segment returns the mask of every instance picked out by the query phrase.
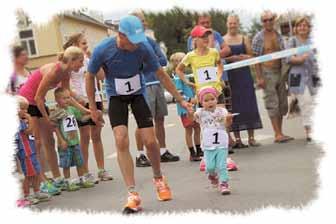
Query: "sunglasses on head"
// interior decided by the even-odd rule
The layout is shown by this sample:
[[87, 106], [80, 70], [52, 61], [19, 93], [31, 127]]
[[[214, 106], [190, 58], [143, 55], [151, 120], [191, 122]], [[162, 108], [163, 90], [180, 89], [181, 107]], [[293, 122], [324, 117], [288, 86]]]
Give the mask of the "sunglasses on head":
[[271, 22], [275, 19], [274, 18], [270, 18], [269, 19], [265, 19], [261, 20], [264, 22], [262, 23]]

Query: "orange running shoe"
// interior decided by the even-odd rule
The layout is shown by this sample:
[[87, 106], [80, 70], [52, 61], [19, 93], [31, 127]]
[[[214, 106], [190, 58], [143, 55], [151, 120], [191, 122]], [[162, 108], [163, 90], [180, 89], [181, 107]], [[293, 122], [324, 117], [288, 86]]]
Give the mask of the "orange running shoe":
[[157, 196], [158, 200], [163, 201], [171, 200], [172, 199], [172, 195], [170, 189], [168, 185], [165, 177], [163, 175], [162, 178], [154, 178], [154, 180], [153, 181], [156, 187], [157, 192]]
[[129, 192], [128, 195], [127, 203], [126, 204], [123, 211], [123, 214], [130, 214], [135, 213], [143, 209], [140, 207], [141, 199], [138, 193], [134, 192]]

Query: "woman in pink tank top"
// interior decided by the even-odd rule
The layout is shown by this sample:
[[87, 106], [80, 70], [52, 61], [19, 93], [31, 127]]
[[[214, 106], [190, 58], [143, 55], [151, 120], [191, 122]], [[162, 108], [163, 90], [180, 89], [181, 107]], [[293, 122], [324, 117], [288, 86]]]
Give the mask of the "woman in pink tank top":
[[53, 136], [54, 123], [51, 122], [48, 115], [48, 108], [45, 104], [45, 98], [48, 91], [58, 86], [59, 85], [70, 90], [70, 75], [72, 71], [78, 71], [83, 65], [83, 55], [82, 50], [76, 47], [68, 48], [59, 58], [59, 61], [55, 63], [50, 63], [42, 66], [32, 74], [23, 86], [19, 90], [19, 95], [25, 97], [29, 102], [28, 112], [32, 118], [33, 130], [38, 158], [40, 161], [42, 168], [41, 177], [43, 182], [47, 180], [44, 174], [45, 168], [45, 163], [40, 158], [41, 146], [44, 145], [46, 159], [54, 177], [57, 183], [62, 181], [58, 167], [57, 156], [55, 149], [55, 142]]

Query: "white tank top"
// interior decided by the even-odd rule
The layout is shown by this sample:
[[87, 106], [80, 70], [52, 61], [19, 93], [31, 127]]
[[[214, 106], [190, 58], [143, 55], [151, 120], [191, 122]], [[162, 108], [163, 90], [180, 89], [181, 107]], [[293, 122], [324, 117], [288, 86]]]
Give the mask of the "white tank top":
[[[83, 66], [78, 72], [73, 72], [71, 73], [70, 84], [72, 90], [78, 95], [82, 97], [87, 101], [88, 101], [85, 84], [85, 75], [87, 72], [87, 70], [89, 62], [89, 58], [85, 57], [84, 59]], [[96, 88], [95, 96], [95, 100], [96, 102], [100, 102], [102, 101], [101, 96], [98, 89], [97, 84], [95, 81], [95, 90]]]
[[19, 88], [27, 81], [29, 76], [25, 76], [17, 74], [16, 79], [15, 88], [17, 92]]

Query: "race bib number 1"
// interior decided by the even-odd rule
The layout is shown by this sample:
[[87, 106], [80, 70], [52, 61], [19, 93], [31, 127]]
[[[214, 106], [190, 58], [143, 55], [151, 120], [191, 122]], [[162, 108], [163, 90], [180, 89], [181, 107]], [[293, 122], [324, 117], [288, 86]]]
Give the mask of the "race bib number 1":
[[70, 115], [63, 119], [63, 128], [64, 132], [76, 131], [77, 129], [77, 123], [75, 117], [72, 115]]
[[198, 82], [201, 84], [210, 82], [217, 81], [217, 68], [215, 67], [202, 67], [204, 68], [197, 69]]
[[222, 147], [226, 148], [228, 145], [228, 137], [226, 131], [221, 129], [205, 129], [203, 132], [203, 145], [206, 147], [213, 148], [218, 147]]
[[141, 89], [140, 74], [139, 76], [138, 74], [133, 77], [125, 79], [115, 79], [115, 86], [117, 94], [122, 95], [129, 95], [134, 93]]

